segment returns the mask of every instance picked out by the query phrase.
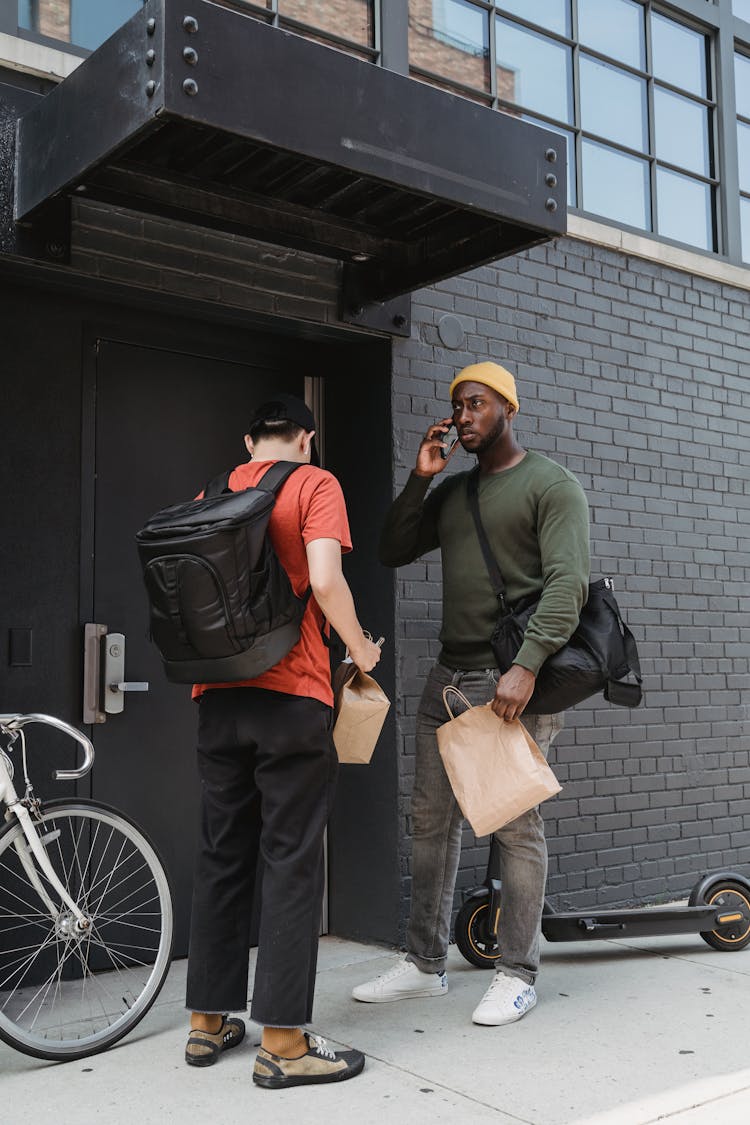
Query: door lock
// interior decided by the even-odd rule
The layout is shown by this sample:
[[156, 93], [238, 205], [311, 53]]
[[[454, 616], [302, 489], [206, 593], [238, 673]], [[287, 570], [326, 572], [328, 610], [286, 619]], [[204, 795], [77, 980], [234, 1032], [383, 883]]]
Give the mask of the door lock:
[[149, 683], [144, 681], [125, 681], [125, 635], [120, 633], [108, 633], [106, 625], [88, 623], [85, 627], [84, 674], [84, 696], [83, 723], [104, 723], [107, 715], [122, 714], [125, 704], [125, 694], [129, 692], [145, 692], [149, 690]]

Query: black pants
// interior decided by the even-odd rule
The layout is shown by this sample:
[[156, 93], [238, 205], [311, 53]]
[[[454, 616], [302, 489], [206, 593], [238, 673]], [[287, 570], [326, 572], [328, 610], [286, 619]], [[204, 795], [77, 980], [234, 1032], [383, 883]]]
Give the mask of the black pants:
[[295, 1027], [311, 1021], [324, 881], [323, 858], [324, 831], [332, 806], [338, 763], [331, 736], [332, 710], [317, 700], [253, 688], [211, 689], [200, 698], [198, 761], [201, 784], [201, 824], [195, 871], [186, 999], [189, 1010], [218, 1013], [246, 1009], [251, 916], [258, 857], [262, 856], [261, 912], [251, 1018], [262, 1026]]

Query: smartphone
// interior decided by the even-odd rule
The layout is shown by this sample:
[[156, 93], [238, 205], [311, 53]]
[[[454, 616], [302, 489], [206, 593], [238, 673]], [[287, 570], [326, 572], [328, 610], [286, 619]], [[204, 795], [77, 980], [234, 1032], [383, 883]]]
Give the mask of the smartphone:
[[[447, 448], [441, 448], [440, 452], [443, 459], [446, 460], [457, 444], [458, 444], [459, 440], [457, 435]], [[448, 432], [450, 432], [450, 428], [452, 428], [452, 423], [451, 425]], [[443, 436], [447, 438], [448, 434]]]

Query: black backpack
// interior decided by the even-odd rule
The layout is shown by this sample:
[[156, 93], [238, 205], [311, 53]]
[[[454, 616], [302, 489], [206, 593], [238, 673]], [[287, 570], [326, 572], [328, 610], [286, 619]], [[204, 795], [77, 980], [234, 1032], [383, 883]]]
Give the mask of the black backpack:
[[299, 640], [301, 620], [310, 594], [309, 587], [302, 599], [296, 596], [266, 532], [278, 492], [299, 463], [277, 462], [266, 471], [258, 485], [234, 493], [228, 486], [230, 472], [210, 480], [201, 499], [164, 508], [151, 517], [135, 537], [149, 599], [151, 636], [162, 657], [167, 678], [174, 683], [217, 683], [251, 679], [278, 663]]

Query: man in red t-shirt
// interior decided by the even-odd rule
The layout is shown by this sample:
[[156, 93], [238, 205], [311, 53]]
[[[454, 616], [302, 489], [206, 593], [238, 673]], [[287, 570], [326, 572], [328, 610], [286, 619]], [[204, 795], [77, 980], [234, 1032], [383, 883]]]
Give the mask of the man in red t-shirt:
[[244, 440], [252, 459], [236, 468], [228, 480], [234, 492], [257, 484], [271, 464], [279, 460], [301, 463], [279, 492], [269, 523], [269, 536], [298, 597], [311, 590], [301, 625], [299, 641], [279, 663], [254, 679], [237, 683], [196, 685], [192, 693], [199, 703], [198, 763], [201, 782], [201, 826], [196, 861], [187, 984], [187, 1007], [193, 1012], [185, 1058], [190, 1065], [210, 1066], [222, 1050], [240, 1043], [245, 1023], [227, 1013], [246, 1009], [251, 913], [259, 854], [263, 860], [260, 925], [251, 1017], [264, 1028], [253, 1075], [256, 1084], [269, 1088], [340, 1081], [362, 1072], [365, 1057], [356, 1050], [334, 1052], [325, 1041], [302, 1030], [311, 1019], [324, 879], [323, 840], [333, 798], [338, 762], [331, 735], [333, 699], [328, 652], [323, 635], [330, 622], [361, 671], [370, 671], [380, 658], [380, 649], [363, 634], [341, 564], [341, 553], [352, 550], [344, 497], [336, 478], [318, 466], [314, 443], [315, 420], [301, 399], [281, 394], [257, 409]]

